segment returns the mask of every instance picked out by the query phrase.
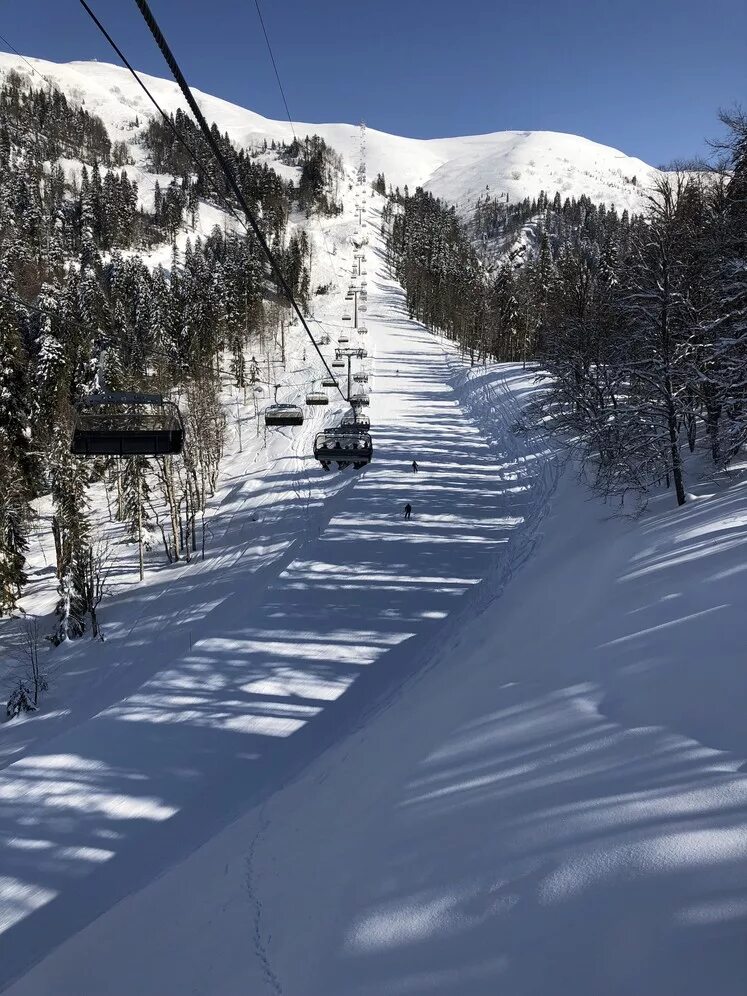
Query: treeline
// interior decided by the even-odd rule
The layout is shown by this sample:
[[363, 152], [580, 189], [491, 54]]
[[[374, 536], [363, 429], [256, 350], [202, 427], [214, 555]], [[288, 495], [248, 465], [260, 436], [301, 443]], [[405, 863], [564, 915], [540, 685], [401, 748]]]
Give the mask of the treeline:
[[7, 140], [15, 140], [31, 150], [38, 161], [54, 161], [69, 154], [70, 150], [80, 153], [79, 158], [98, 161], [107, 165], [111, 163], [112, 144], [102, 120], [80, 107], [72, 106], [61, 91], [52, 87], [43, 89], [30, 87], [16, 71], [10, 70], [5, 76], [0, 92], [0, 121]]
[[664, 174], [648, 196], [648, 208], [641, 217], [620, 216], [583, 198], [560, 205], [559, 195], [504, 210], [504, 219], [494, 232], [519, 231], [531, 220], [531, 229], [513, 244], [496, 267], [480, 258], [468, 231], [450, 210], [419, 189], [412, 197], [394, 197], [386, 210], [389, 262], [405, 287], [410, 314], [457, 342], [473, 361], [533, 359], [546, 371], [548, 388], [537, 416], [578, 448], [595, 485], [608, 496], [634, 492], [643, 500], [652, 487], [664, 482], [673, 486], [680, 505], [687, 499], [682, 448], [694, 450], [699, 433], [704, 432], [714, 467], [728, 467], [747, 439], [747, 123], [743, 115], [723, 116], [730, 135], [724, 145], [725, 158], [718, 170]]
[[[221, 206], [231, 203], [238, 214], [241, 210], [199, 127], [180, 109], [170, 116], [170, 125], [158, 117], [151, 119], [139, 137], [149, 155], [149, 167], [155, 173], [169, 173], [186, 185], [194, 184], [196, 198]], [[280, 242], [286, 225], [292, 200], [293, 185], [286, 182], [266, 164], [255, 162], [252, 156], [243, 149], [237, 149], [226, 134], [221, 134], [214, 122], [210, 132], [226, 160], [230, 163], [242, 194], [248, 205], [258, 219], [265, 235], [272, 242]], [[193, 152], [202, 169], [198, 169], [188, 150]], [[180, 141], [175, 132], [179, 135], [185, 144]]]
[[[155, 184], [153, 210], [145, 210], [137, 185], [122, 171], [105, 164], [131, 160], [127, 147], [110, 148], [103, 123], [89, 113], [71, 109], [56, 90], [35, 91], [21, 76], [10, 74], [0, 94], [0, 389], [0, 615], [14, 610], [26, 584], [26, 554], [35, 518], [32, 503], [40, 495], [50, 494], [59, 599], [53, 642], [99, 630], [95, 610], [106, 588], [109, 555], [94, 529], [89, 500], [91, 484], [104, 484], [112, 518], [123, 522], [134, 540], [155, 533], [168, 560], [190, 558], [202, 542], [198, 523], [215, 486], [224, 443], [225, 418], [221, 405], [219, 372], [226, 360], [239, 389], [252, 379], [244, 358], [249, 349], [261, 350], [267, 330], [276, 321], [276, 290], [254, 237], [214, 229], [209, 234], [187, 240], [185, 250], [172, 249], [170, 267], [148, 268], [134, 252], [171, 241], [186, 219], [194, 222], [206, 189], [202, 180], [169, 149], [161, 149], [158, 167], [177, 174], [167, 185]], [[186, 450], [180, 459], [75, 459], [69, 451], [74, 405], [88, 393], [102, 388], [156, 391], [179, 402], [186, 424]], [[309, 292], [309, 244], [304, 232], [288, 237], [285, 222], [289, 213], [288, 186], [268, 169], [235, 152], [235, 160], [297, 298], [305, 305]], [[58, 111], [65, 126], [64, 152], [48, 119]], [[57, 160], [60, 155], [86, 164], [71, 171]], [[178, 125], [195, 138], [184, 118]]]
[[[603, 225], [608, 220], [615, 225], [617, 218], [614, 208], [607, 210], [605, 205], [596, 205], [586, 196], [562, 199], [560, 193], [556, 192], [551, 201], [543, 190], [538, 196], [511, 203], [505, 198], [486, 195], [477, 199], [471, 220], [467, 227], [470, 235], [484, 243], [497, 242], [505, 247], [511, 243], [526, 225], [541, 225], [542, 231], [562, 239], [565, 230], [583, 226], [593, 238], [596, 223]], [[620, 218], [622, 225], [626, 227], [630, 224], [629, 211], [624, 210]]]
[[[317, 135], [287, 144], [272, 143], [272, 149], [283, 163], [300, 167], [299, 184], [284, 180], [265, 163], [256, 162], [257, 156], [241, 148], [237, 149], [227, 133], [221, 134], [216, 125], [211, 124], [211, 134], [226, 160], [230, 163], [242, 193], [250, 208], [258, 214], [266, 236], [272, 240], [279, 240], [294, 202], [308, 215], [314, 212], [333, 216], [343, 210], [334, 197], [337, 180], [342, 171], [342, 159]], [[219, 204], [235, 203], [235, 198], [218, 166], [214, 162], [207, 142], [196, 124], [181, 109], [169, 117], [171, 126], [160, 118], [153, 118], [143, 130], [142, 141], [149, 154], [151, 170], [158, 173], [165, 172], [179, 178], [185, 186], [194, 184], [195, 197]], [[205, 171], [198, 171], [189, 151], [194, 152]], [[190, 150], [176, 137], [176, 130]]]
[[342, 212], [342, 203], [337, 201], [335, 194], [343, 168], [341, 156], [328, 146], [320, 136], [315, 135], [299, 141], [296, 137], [290, 144], [278, 146], [279, 157], [283, 162], [300, 167], [301, 171], [298, 187], [293, 195], [300, 207], [309, 216], [313, 211], [328, 216], [336, 216]]

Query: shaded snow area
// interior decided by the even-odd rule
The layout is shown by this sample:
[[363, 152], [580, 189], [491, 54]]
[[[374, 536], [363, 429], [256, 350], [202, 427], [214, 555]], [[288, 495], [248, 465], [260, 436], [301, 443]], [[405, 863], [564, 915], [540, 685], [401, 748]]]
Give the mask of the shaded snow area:
[[182, 996], [377, 996], [381, 994], [639, 996], [742, 996], [747, 978], [747, 831], [745, 623], [740, 594], [747, 529], [747, 493], [741, 479], [693, 486], [698, 499], [677, 511], [669, 494], [656, 498], [640, 520], [620, 519], [591, 497], [546, 439], [512, 432], [536, 386], [531, 372], [509, 364], [470, 370], [451, 349], [406, 316], [402, 291], [387, 277], [377, 242], [369, 250], [369, 336], [374, 461], [364, 471], [325, 474], [311, 459], [308, 427], [274, 437], [266, 463], [255, 471], [237, 463], [214, 523], [218, 552], [164, 586], [137, 591], [137, 624], [107, 641], [109, 673], [77, 700], [70, 716], [32, 719], [14, 730], [34, 730], [2, 773], [2, 981], [13, 996]]
[[[563, 198], [587, 196], [593, 201], [640, 213], [646, 206], [646, 193], [660, 173], [639, 159], [582, 137], [553, 132], [502, 131], [484, 135], [423, 140], [407, 138], [367, 129], [367, 165], [371, 179], [382, 171], [391, 186], [424, 186], [436, 196], [456, 204], [461, 213], [469, 216], [478, 197], [508, 196], [511, 202], [538, 195], [542, 189], [551, 197], [559, 190]], [[103, 118], [112, 139], [132, 141], [137, 134], [136, 117], [142, 123], [154, 115], [152, 106], [126, 69], [100, 62], [74, 62], [62, 65], [30, 57], [27, 62], [62, 89], [70, 100], [85, 101], [85, 108]], [[269, 120], [252, 111], [194, 89], [198, 103], [209, 122], [214, 121], [240, 146], [258, 149], [266, 142], [292, 142], [294, 132], [289, 122]], [[359, 132], [356, 124], [294, 123], [297, 136], [318, 134], [343, 157], [348, 167], [358, 164]], [[141, 74], [155, 98], [168, 113], [185, 107], [183, 98], [174, 82]], [[23, 76], [31, 76], [28, 64], [13, 55], [0, 53], [0, 74], [12, 68]], [[289, 175], [281, 164], [269, 163], [287, 179]]]

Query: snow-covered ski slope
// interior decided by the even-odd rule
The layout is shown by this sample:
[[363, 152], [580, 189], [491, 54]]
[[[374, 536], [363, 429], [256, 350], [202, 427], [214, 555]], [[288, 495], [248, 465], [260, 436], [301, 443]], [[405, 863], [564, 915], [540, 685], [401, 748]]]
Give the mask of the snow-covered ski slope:
[[[0, 786], [0, 987], [16, 996], [183, 996], [341, 996], [572, 993], [576, 996], [742, 996], [747, 975], [744, 928], [747, 917], [746, 639], [741, 582], [747, 529], [747, 490], [739, 479], [691, 486], [694, 499], [678, 511], [666, 494], [637, 522], [610, 518], [541, 439], [512, 434], [523, 401], [536, 390], [530, 374], [510, 365], [470, 371], [440, 340], [407, 318], [401, 290], [385, 275], [377, 243], [369, 249], [369, 336], [375, 459], [366, 471], [324, 474], [311, 458], [312, 432], [334, 413], [318, 414], [304, 428], [272, 434], [266, 455], [250, 444], [227, 460], [210, 519], [211, 538], [204, 563], [150, 573], [144, 586], [126, 583], [101, 612], [108, 639], [101, 649], [86, 639], [69, 649], [40, 715], [2, 727]], [[129, 120], [133, 110], [111, 94], [111, 67], [85, 63], [86, 106]], [[350, 207], [326, 228], [340, 272], [350, 263]], [[108, 81], [97, 98], [90, 82], [98, 71]], [[413, 504], [413, 521], [401, 519], [406, 500]]]
[[[364, 472], [326, 475], [310, 461], [306, 441], [277, 443], [265, 490], [269, 526], [260, 528], [239, 495], [258, 481], [236, 481], [224, 554], [142, 606], [144, 629], [133, 638], [132, 661], [111, 688], [102, 685], [62, 732], [10, 763], [1, 781], [3, 851], [0, 979], [14, 996], [182, 996], [351, 996], [573, 992], [575, 996], [741, 996], [747, 976], [747, 804], [743, 598], [740, 584], [747, 533], [747, 493], [738, 480], [720, 490], [703, 483], [681, 511], [667, 494], [639, 521], [611, 519], [541, 439], [511, 433], [522, 404], [534, 390], [531, 375], [512, 365], [471, 371], [439, 340], [406, 317], [401, 290], [385, 275], [374, 245], [369, 270], [375, 460]], [[191, 614], [192, 647], [177, 622], [179, 610]], [[402, 520], [404, 502], [413, 504], [413, 521]]]
[[[71, 713], [40, 722], [17, 727], [34, 730], [35, 741], [21, 742], [0, 777], [0, 832], [4, 841], [0, 895], [3, 907], [0, 978], [7, 982], [83, 929], [132, 891], [141, 888], [206, 842], [235, 818], [267, 798], [325, 747], [340, 741], [384, 692], [395, 690], [433, 654], [440, 633], [474, 610], [525, 555], [553, 484], [554, 459], [541, 440], [515, 441], [507, 430], [514, 406], [506, 406], [502, 448], [493, 448], [467, 416], [451, 386], [454, 358], [431, 334], [406, 318], [401, 290], [384, 276], [378, 243], [370, 250], [368, 343], [373, 389], [370, 411], [376, 447], [374, 463], [365, 471], [325, 474], [311, 457], [311, 429], [278, 441], [261, 489], [251, 475], [236, 478], [211, 526], [219, 542], [204, 563], [160, 590], [152, 584], [140, 592], [136, 626], [114, 628], [114, 670], [81, 694]], [[83, 975], [66, 981], [54, 968], [46, 983], [28, 982], [49, 992], [105, 992], [116, 980], [89, 982], [90, 958]], [[403, 505], [413, 504], [413, 521], [403, 521]], [[508, 371], [507, 384], [527, 377]]]
[[[552, 132], [503, 131], [485, 135], [425, 140], [412, 139], [367, 129], [367, 158], [370, 177], [382, 171], [393, 186], [424, 186], [435, 195], [469, 211], [479, 196], [507, 194], [512, 202], [527, 196], [536, 197], [542, 189], [551, 196], [558, 190], [564, 198], [586, 195], [598, 203], [613, 204], [619, 209], [642, 210], [646, 190], [659, 172], [637, 158], [578, 136]], [[69, 98], [85, 101], [86, 108], [102, 117], [113, 139], [130, 139], [135, 135], [134, 121], [137, 116], [141, 123], [153, 115], [153, 108], [130, 74], [120, 67], [98, 62], [55, 63], [29, 58], [35, 69], [62, 89]], [[294, 136], [289, 123], [268, 119], [243, 107], [195, 90], [195, 95], [208, 121], [214, 121], [239, 144], [252, 148], [272, 140], [290, 142]], [[295, 126], [297, 135], [319, 134], [351, 164], [358, 162], [359, 127], [349, 124], [314, 124], [298, 122]], [[175, 83], [144, 74], [144, 78], [157, 99], [167, 112], [186, 107]], [[0, 54], [0, 74], [11, 68], [39, 83], [24, 62], [14, 55]]]

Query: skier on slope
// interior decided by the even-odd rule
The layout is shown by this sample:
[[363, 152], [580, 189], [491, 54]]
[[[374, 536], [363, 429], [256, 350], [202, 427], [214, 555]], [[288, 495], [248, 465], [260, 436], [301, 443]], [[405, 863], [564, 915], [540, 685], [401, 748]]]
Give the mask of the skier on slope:
[[418, 472], [419, 468], [417, 463], [414, 459], [412, 462], [412, 468], [413, 472]]
[[411, 517], [412, 508], [409, 502], [404, 506], [404, 518], [408, 521]]

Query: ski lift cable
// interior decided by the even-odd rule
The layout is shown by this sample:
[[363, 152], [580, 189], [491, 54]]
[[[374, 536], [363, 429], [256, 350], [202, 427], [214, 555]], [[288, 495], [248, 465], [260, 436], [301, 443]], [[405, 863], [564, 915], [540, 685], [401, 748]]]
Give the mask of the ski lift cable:
[[[250, 229], [215, 183], [204, 163], [183, 137], [169, 116], [165, 112], [117, 44], [85, 0], [81, 0], [82, 5], [100, 31], [136, 81], [186, 152], [199, 171], [201, 172], [216, 195], [231, 215], [242, 227], [248, 235]], [[314, 323], [326, 334], [325, 326], [320, 320], [312, 316]], [[42, 76], [29, 64], [31, 69], [51, 86], [52, 82], [46, 77]], [[200, 222], [198, 225], [199, 232], [206, 240], [207, 236]], [[319, 226], [331, 261], [331, 254], [326, 246], [326, 236]], [[142, 175], [149, 182], [155, 192], [155, 186], [148, 176]], [[289, 119], [295, 138], [295, 132], [292, 120]], [[332, 260], [333, 271], [338, 275]], [[185, 231], [189, 234], [189, 229], [183, 225]], [[319, 354], [323, 364], [325, 359]], [[308, 328], [304, 326], [308, 334]]]
[[[79, 160], [85, 164], [86, 160], [80, 158], [80, 149], [65, 139], [58, 136], [50, 136], [42, 129], [37, 129], [29, 125], [28, 130], [38, 140], [39, 136], [44, 135], [72, 153], [71, 158]], [[39, 72], [18, 50], [4, 35], [0, 33], [0, 40], [5, 44], [27, 65], [30, 70], [50, 87], [59, 91], [58, 85], [49, 77]], [[148, 184], [155, 194], [155, 183], [144, 170], [138, 170], [138, 182], [141, 180]], [[3, 124], [23, 137], [28, 137], [23, 127], [7, 120]], [[200, 223], [190, 229], [186, 224], [179, 225], [188, 235], [197, 228], [202, 236], [207, 240], [207, 234]], [[240, 217], [236, 217], [237, 221], [241, 222]], [[95, 156], [92, 160], [95, 164]]]
[[[42, 128], [37, 129], [30, 125], [22, 126], [6, 120], [3, 125], [26, 139], [31, 133], [38, 142], [39, 136], [44, 135], [72, 153], [70, 159], [77, 159], [85, 165], [87, 160], [80, 158], [80, 149], [74, 145], [58, 135], [51, 135]], [[35, 74], [51, 88], [59, 91], [59, 87], [50, 77], [46, 76], [33, 66], [4, 35], [0, 34], [0, 41], [4, 42], [29, 68]], [[145, 182], [153, 192], [155, 198], [156, 187], [155, 183], [143, 169], [139, 169], [135, 183]], [[191, 227], [183, 223], [179, 227], [188, 235], [198, 230], [203, 239], [207, 239], [208, 235], [203, 228], [201, 221]], [[233, 215], [239, 224], [243, 224], [240, 215]], [[129, 164], [119, 167], [115, 166], [114, 169], [126, 169]], [[92, 162], [88, 161], [90, 165], [95, 164], [96, 159], [95, 155]], [[159, 106], [153, 100], [154, 106]]]
[[[247, 231], [251, 230], [265, 254], [278, 281], [321, 360], [326, 371], [332, 376], [331, 371], [311, 332], [276, 259], [246, 202], [241, 190], [212, 133], [147, 3], [143, 0], [135, 0], [138, 7], [202, 132], [221, 171], [244, 213], [249, 227], [243, 223]], [[226, 199], [211, 179], [208, 171], [157, 102], [116, 43], [85, 0], [80, 0], [81, 4], [127, 68], [173, 131], [178, 140], [208, 179], [221, 200]], [[238, 218], [231, 206], [230, 213]], [[340, 395], [344, 398], [342, 390], [338, 388]]]
[[245, 222], [236, 211], [212, 178], [209, 171], [198, 155], [192, 148], [176, 127], [171, 118], [163, 109], [103, 24], [89, 5], [85, 0], [79, 1], [96, 26], [141, 88], [176, 138], [212, 188], [218, 199], [222, 201], [226, 209], [245, 230], [248, 235], [249, 229]]
[[[287, 116], [294, 139], [298, 142], [295, 126], [290, 112], [284, 88], [280, 76], [277, 64], [265, 24], [260, 5], [259, 0], [254, 0], [259, 20], [265, 40], [267, 49], [270, 57]], [[328, 256], [335, 276], [339, 276], [332, 254], [329, 247], [326, 235], [317, 216], [316, 221]]]
[[54, 86], [51, 80], [43, 74], [38, 71], [10, 42], [4, 35], [0, 34], [0, 40], [10, 48], [29, 68], [34, 73], [44, 80], [47, 85]]

